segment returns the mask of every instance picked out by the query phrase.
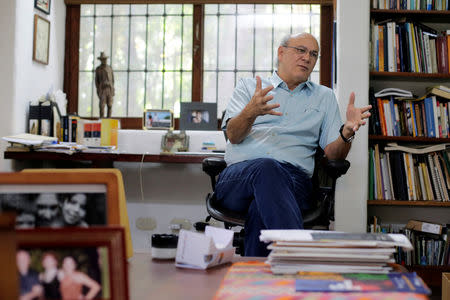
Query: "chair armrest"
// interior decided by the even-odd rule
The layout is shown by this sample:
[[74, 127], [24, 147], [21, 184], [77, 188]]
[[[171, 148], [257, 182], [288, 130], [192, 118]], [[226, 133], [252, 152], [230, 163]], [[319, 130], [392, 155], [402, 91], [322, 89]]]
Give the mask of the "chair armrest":
[[220, 157], [208, 157], [203, 160], [202, 164], [202, 168], [205, 173], [206, 173], [211, 177], [215, 177], [222, 171], [227, 167], [226, 163], [224, 159]]
[[324, 167], [326, 172], [331, 178], [336, 179], [346, 173], [350, 166], [350, 162], [344, 159], [333, 160], [329, 160], [325, 159], [324, 163], [323, 161], [323, 165]]

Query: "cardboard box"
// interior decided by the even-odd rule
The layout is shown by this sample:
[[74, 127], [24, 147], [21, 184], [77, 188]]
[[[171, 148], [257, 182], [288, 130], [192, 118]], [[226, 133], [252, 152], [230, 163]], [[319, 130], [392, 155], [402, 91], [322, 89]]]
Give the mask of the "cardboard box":
[[444, 273], [446, 272], [442, 273], [442, 300], [446, 300], [450, 299], [450, 273]]
[[430, 223], [425, 222], [416, 220], [409, 220], [406, 226], [407, 229], [415, 230], [417, 231], [429, 233], [436, 234], [440, 235], [442, 231], [442, 225], [438, 224]]
[[176, 266], [178, 267], [198, 269], [206, 269], [221, 264], [231, 262], [235, 252], [235, 249], [232, 244], [234, 233], [232, 230], [223, 229], [210, 226], [206, 226], [205, 234], [186, 230], [180, 230], [178, 241], [176, 257]]

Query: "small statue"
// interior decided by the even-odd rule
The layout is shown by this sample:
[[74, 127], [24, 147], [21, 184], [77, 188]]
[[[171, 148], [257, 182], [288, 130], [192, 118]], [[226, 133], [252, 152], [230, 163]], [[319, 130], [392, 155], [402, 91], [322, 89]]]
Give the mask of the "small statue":
[[105, 103], [107, 106], [107, 117], [110, 118], [112, 109], [113, 101], [113, 97], [115, 93], [114, 86], [114, 77], [112, 69], [107, 63], [108, 56], [105, 55], [103, 51], [98, 58], [102, 63], [96, 68], [95, 75], [95, 81], [97, 92], [99, 99], [99, 108], [100, 118], [104, 117], [104, 111]]

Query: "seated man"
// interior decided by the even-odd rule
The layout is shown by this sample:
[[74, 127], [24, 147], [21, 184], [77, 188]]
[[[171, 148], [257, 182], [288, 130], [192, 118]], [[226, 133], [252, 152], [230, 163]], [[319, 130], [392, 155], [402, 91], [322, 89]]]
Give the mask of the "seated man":
[[337, 101], [331, 89], [314, 83], [308, 80], [319, 56], [319, 46], [317, 41], [311, 34], [303, 33], [285, 37], [278, 48], [278, 68], [271, 77], [262, 80], [258, 77], [240, 80], [228, 104], [222, 126], [229, 138], [225, 158], [228, 166], [220, 175], [215, 189], [217, 198], [225, 208], [247, 213], [245, 228], [245, 256], [267, 256], [269, 252], [264, 244], [259, 241], [260, 229], [303, 229], [302, 210], [307, 208], [312, 186], [311, 179], [314, 168], [314, 155], [318, 145], [323, 149], [328, 159], [345, 159], [350, 149], [350, 143], [355, 133], [370, 115], [370, 106], [360, 108], [354, 107], [355, 95], [351, 93], [346, 115], [347, 120], [344, 124], [341, 119]]

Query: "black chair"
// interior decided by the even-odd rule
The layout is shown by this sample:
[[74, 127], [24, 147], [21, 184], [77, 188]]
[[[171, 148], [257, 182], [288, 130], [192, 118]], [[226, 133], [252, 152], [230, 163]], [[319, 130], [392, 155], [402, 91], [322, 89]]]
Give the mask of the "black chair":
[[[318, 199], [312, 204], [316, 205], [303, 213], [304, 229], [322, 229], [327, 230], [331, 221], [334, 221], [334, 195], [336, 180], [340, 176], [345, 174], [350, 166], [350, 163], [346, 160], [327, 160], [322, 150], [319, 147], [315, 157], [315, 166], [314, 173], [312, 178], [313, 188], [311, 199]], [[225, 228], [229, 229], [235, 226], [240, 226], [244, 227], [246, 215], [244, 214], [229, 210], [221, 206], [218, 202], [214, 192], [217, 178], [221, 171], [225, 169], [226, 163], [223, 158], [213, 157], [204, 158], [202, 165], [203, 171], [210, 176], [212, 188], [213, 191], [206, 196], [206, 205], [209, 216], [206, 218], [206, 222], [210, 221], [211, 217], [224, 223]], [[244, 234], [244, 228], [240, 232], [236, 232], [234, 237], [233, 244], [236, 248], [236, 253], [243, 255], [244, 247], [243, 248]]]

